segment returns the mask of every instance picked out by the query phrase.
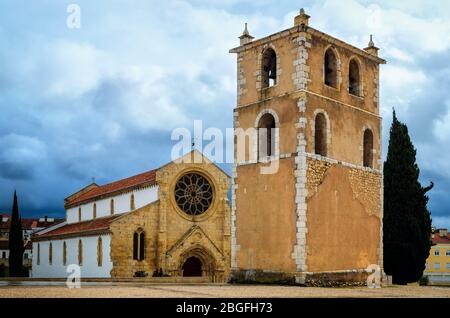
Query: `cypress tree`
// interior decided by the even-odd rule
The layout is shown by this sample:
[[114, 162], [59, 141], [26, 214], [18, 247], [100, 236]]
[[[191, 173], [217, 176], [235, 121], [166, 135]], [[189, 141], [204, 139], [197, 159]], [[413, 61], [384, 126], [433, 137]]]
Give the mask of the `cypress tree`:
[[14, 196], [10, 226], [9, 239], [9, 275], [12, 277], [18, 277], [22, 276], [23, 270], [23, 257], [24, 249], [22, 229], [22, 224], [21, 219], [19, 215], [19, 210], [17, 196], [15, 190]]
[[396, 116], [395, 110], [393, 110], [393, 121], [390, 130], [390, 137], [387, 158], [384, 164], [384, 212], [383, 225], [384, 269], [387, 274], [392, 275], [394, 284], [404, 284], [418, 281], [422, 276], [429, 253], [431, 244], [430, 240], [431, 232], [431, 217], [427, 207], [428, 198], [426, 194], [433, 187], [433, 183], [428, 187], [422, 187], [419, 181], [420, 170], [416, 162], [416, 151], [410, 139], [407, 126], [399, 121]]

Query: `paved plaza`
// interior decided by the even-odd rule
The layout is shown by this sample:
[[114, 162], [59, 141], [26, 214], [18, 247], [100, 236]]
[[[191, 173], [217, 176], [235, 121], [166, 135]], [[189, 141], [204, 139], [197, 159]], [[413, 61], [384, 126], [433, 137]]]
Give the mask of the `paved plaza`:
[[390, 298], [407, 297], [438, 297], [450, 298], [450, 287], [412, 286], [390, 286], [377, 289], [371, 289], [362, 287], [348, 288], [331, 288], [261, 285], [231, 285], [225, 284], [221, 285], [201, 284], [196, 285], [176, 284], [116, 283], [83, 283], [79, 289], [68, 289], [63, 282], [0, 282], [0, 298], [52, 297], [68, 297], [72, 298], [85, 297], [117, 298], [132, 297], [147, 297], [152, 298], [157, 297], [194, 298], [198, 297], [227, 298], [236, 298], [293, 297], [297, 298], [324, 297]]

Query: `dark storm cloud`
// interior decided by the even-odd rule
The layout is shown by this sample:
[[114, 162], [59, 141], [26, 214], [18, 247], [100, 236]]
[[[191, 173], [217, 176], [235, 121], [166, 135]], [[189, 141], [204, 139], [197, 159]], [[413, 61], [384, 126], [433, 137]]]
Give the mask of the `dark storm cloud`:
[[[237, 46], [244, 22], [249, 22], [250, 32], [258, 38], [291, 26], [300, 5], [297, 1], [252, 1], [248, 0], [194, 1], [135, 1], [133, 6], [124, 6], [122, 1], [79, 1], [83, 16], [81, 29], [71, 30], [65, 27], [66, 5], [5, 0], [0, 11], [0, 210], [10, 210], [13, 190], [18, 189], [22, 212], [51, 216], [63, 215], [63, 198], [89, 183], [94, 176], [100, 184], [155, 168], [170, 160], [172, 129], [178, 127], [191, 128], [193, 120], [202, 118], [204, 127], [232, 128], [232, 112], [236, 99], [236, 57], [228, 53], [229, 48]], [[430, 209], [441, 224], [450, 224], [448, 188], [450, 184], [448, 138], [436, 131], [446, 127], [446, 117], [450, 110], [448, 99], [449, 70], [447, 66], [450, 56], [446, 42], [448, 9], [434, 10], [443, 23], [419, 8], [408, 9], [407, 1], [386, 2], [348, 1], [325, 0], [303, 2], [314, 26], [361, 47], [366, 46], [369, 33], [375, 33], [382, 55], [390, 61], [382, 70], [381, 91], [385, 147], [390, 121], [390, 109], [395, 105], [399, 118], [408, 124], [413, 141], [417, 147], [422, 183], [435, 182], [435, 187], [430, 193]], [[230, 166], [225, 164], [220, 166], [229, 172]]]
[[31, 166], [26, 165], [18, 163], [8, 162], [1, 162], [0, 160], [0, 178], [8, 179], [13, 180], [28, 180], [32, 178], [34, 173], [34, 168]]

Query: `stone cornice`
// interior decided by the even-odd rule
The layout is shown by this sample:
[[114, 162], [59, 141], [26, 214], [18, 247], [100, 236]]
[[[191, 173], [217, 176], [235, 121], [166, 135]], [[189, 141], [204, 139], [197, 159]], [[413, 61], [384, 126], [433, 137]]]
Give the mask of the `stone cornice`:
[[349, 104], [343, 102], [323, 95], [308, 90], [302, 89], [301, 90], [297, 90], [290, 92], [283, 93], [281, 94], [264, 99], [254, 102], [239, 106], [234, 109], [234, 112], [238, 112], [241, 109], [264, 103], [273, 99], [280, 98], [288, 96], [295, 96], [296, 94], [303, 93], [314, 95], [320, 98], [323, 98], [342, 105], [367, 114], [373, 116], [374, 116], [380, 119], [382, 118], [381, 116], [377, 114]]
[[[310, 27], [307, 27], [306, 32], [314, 36], [316, 36], [329, 42], [335, 45], [346, 49], [358, 55], [368, 59], [376, 63], [381, 64], [386, 64], [385, 60], [369, 53], [363, 50], [327, 34]], [[273, 34], [253, 41], [238, 47], [229, 50], [230, 53], [240, 53], [254, 48], [281, 38], [300, 33], [301, 32], [300, 26], [295, 26], [288, 29], [283, 30]]]

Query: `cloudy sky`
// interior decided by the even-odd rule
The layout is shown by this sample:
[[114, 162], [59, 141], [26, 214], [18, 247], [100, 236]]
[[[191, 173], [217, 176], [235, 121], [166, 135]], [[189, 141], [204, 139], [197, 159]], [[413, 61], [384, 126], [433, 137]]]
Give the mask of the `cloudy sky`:
[[[381, 70], [381, 94], [385, 150], [391, 118], [391, 110], [394, 105], [400, 119], [408, 124], [411, 136], [417, 149], [422, 183], [435, 182], [429, 205], [435, 225], [450, 227], [450, 95], [450, 0], [425, 1], [414, 0], [396, 1], [332, 0], [314, 1], [244, 0], [126, 1], [0, 0], [0, 211], [10, 211], [13, 191], [18, 190], [23, 216], [44, 215], [63, 216], [63, 198], [90, 182], [93, 176], [101, 184], [154, 168], [168, 161], [174, 142], [170, 140], [171, 131], [177, 127], [191, 127], [194, 119], [203, 119], [204, 127], [232, 128], [232, 110], [235, 105], [235, 57], [227, 51], [238, 44], [238, 37], [242, 32], [244, 22], [248, 22], [250, 32], [257, 38], [291, 26], [300, 7], [304, 7], [311, 16], [311, 26], [362, 48], [367, 45], [369, 34], [373, 34], [381, 56], [389, 61]], [[77, 3], [81, 9], [81, 29], [67, 28], [67, 5]]]

